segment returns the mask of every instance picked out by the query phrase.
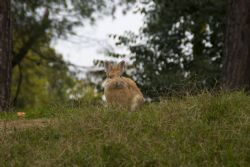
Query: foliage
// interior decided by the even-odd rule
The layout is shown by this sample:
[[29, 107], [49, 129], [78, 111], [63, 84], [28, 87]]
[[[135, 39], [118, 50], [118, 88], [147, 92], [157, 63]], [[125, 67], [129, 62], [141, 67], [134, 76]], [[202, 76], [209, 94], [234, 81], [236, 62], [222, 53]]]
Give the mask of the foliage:
[[[88, 104], [97, 102], [101, 99], [100, 94], [96, 92], [94, 87], [85, 79], [79, 79], [77, 76], [77, 72], [73, 72], [70, 68], [69, 64], [63, 60], [62, 56], [58, 54], [52, 49], [44, 48], [43, 52], [49, 57], [49, 60], [40, 58], [29, 53], [26, 58], [22, 63], [21, 68], [14, 68], [13, 75], [12, 96], [14, 97], [18, 96], [18, 100], [16, 102], [15, 107], [20, 108], [39, 108], [47, 106], [54, 103], [64, 103], [76, 101], [82, 100], [81, 101]], [[21, 87], [18, 93], [18, 89], [20, 78], [21, 76]]]
[[13, 72], [12, 87], [12, 96], [17, 98], [15, 106], [20, 108], [27, 107], [38, 107], [46, 104], [52, 101], [59, 101], [63, 102], [69, 99], [67, 91], [73, 87], [77, 79], [74, 73], [70, 72], [68, 65], [62, 59], [61, 55], [56, 54], [54, 50], [46, 47], [41, 50], [50, 58], [49, 60], [40, 58], [32, 53], [33, 52], [28, 53], [26, 59], [24, 59], [20, 68], [14, 68]]
[[[221, 0], [181, 0], [177, 1], [167, 0], [157, 0], [153, 1], [143, 0], [138, 11], [144, 14], [144, 25], [141, 29], [141, 34], [137, 35], [127, 31], [123, 36], [112, 35], [117, 41], [117, 45], [126, 46], [130, 51], [130, 55], [127, 55], [131, 60], [134, 71], [132, 75], [147, 96], [158, 96], [159, 94], [155, 95], [155, 91], [160, 92], [166, 92], [168, 89], [179, 90], [188, 82], [197, 87], [204, 87], [208, 88], [213, 87], [218, 83], [220, 79], [224, 44], [225, 14], [226, 2]], [[118, 57], [125, 57], [115, 53], [110, 53], [109, 56]]]
[[[98, 105], [85, 105], [65, 106], [60, 103], [43, 110], [51, 113], [50, 122], [47, 127], [37, 127], [25, 129], [21, 128], [0, 128], [0, 161], [3, 166], [219, 166], [249, 166], [249, 146], [250, 138], [249, 134], [250, 102], [250, 97], [241, 92], [225, 93], [219, 93], [214, 95], [204, 92], [196, 96], [186, 96], [181, 99], [177, 98], [173, 98], [157, 103], [147, 105], [138, 112], [128, 112], [117, 109], [108, 109]], [[43, 113], [35, 110], [28, 112], [26, 116], [36, 118], [35, 114]], [[11, 125], [11, 122], [5, 122], [5, 125]]]

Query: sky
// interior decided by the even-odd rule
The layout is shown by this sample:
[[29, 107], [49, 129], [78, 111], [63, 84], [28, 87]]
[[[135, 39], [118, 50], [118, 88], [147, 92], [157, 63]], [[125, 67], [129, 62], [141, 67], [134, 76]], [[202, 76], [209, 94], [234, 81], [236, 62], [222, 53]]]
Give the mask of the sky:
[[77, 35], [71, 36], [67, 39], [59, 39], [53, 42], [52, 45], [58, 53], [62, 54], [65, 60], [79, 66], [84, 66], [88, 67], [93, 66], [93, 60], [97, 59], [102, 60], [108, 60], [108, 57], [105, 57], [103, 52], [104, 48], [112, 48], [116, 51], [120, 53], [129, 52], [124, 48], [120, 48], [115, 45], [115, 41], [109, 37], [109, 34], [115, 34], [122, 35], [126, 31], [131, 31], [137, 34], [139, 33], [139, 29], [143, 23], [143, 16], [139, 14], [136, 14], [131, 11], [124, 16], [121, 9], [117, 9], [114, 15], [116, 17], [107, 16], [101, 19], [97, 20], [95, 24], [93, 25], [88, 24], [82, 27], [78, 27], [75, 31]]

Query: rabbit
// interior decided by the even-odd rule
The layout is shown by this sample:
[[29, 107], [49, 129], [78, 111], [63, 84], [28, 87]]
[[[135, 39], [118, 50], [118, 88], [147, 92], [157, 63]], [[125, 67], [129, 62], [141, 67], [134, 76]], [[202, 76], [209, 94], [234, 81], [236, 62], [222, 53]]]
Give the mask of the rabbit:
[[115, 105], [127, 109], [131, 111], [134, 111], [140, 107], [144, 103], [144, 99], [143, 95], [140, 90], [136, 84], [132, 79], [125, 77], [122, 76], [123, 73], [125, 68], [125, 63], [126, 62], [122, 61], [118, 64], [114, 65], [110, 62], [105, 62], [105, 66], [106, 78], [103, 84], [104, 88], [104, 94], [107, 102], [109, 106], [113, 106]]

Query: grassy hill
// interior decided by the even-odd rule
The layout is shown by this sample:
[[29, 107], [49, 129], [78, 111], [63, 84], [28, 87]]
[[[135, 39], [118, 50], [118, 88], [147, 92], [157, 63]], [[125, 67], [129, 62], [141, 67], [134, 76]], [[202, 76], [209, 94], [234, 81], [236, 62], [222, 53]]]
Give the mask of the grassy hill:
[[[97, 104], [89, 104], [81, 103], [81, 105], [54, 105], [42, 109], [32, 110], [27, 110], [27, 120], [18, 120], [14, 114], [0, 114], [2, 124], [0, 128], [0, 164], [7, 167], [14, 166], [87, 166], [85, 167], [98, 166], [116, 167], [125, 166], [145, 166], [150, 167], [157, 166], [179, 166], [206, 167], [216, 166], [220, 167], [225, 166], [237, 166], [246, 167], [250, 165], [250, 97], [241, 92], [234, 92], [232, 93], [220, 93], [216, 94], [204, 93], [194, 96], [188, 96], [181, 98], [171, 98], [157, 103], [147, 104], [139, 112], [129, 112], [116, 109], [109, 109]], [[40, 119], [47, 120], [46, 125], [40, 126], [32, 122]], [[24, 121], [29, 121], [33, 126], [22, 126]], [[8, 124], [14, 125], [6, 128]]]

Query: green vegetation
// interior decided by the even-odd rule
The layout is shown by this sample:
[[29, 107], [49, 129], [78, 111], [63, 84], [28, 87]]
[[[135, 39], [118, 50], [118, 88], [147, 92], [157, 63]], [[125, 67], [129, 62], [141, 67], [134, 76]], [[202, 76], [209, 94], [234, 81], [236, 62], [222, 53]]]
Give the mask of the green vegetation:
[[[26, 115], [29, 119], [45, 117], [50, 121], [46, 127], [35, 126], [32, 128], [18, 128], [6, 129], [1, 126], [0, 135], [0, 158], [1, 166], [103, 166], [113, 167], [122, 166], [219, 166], [249, 166], [250, 160], [250, 151], [249, 147], [250, 141], [250, 97], [241, 92], [211, 94], [206, 92], [195, 96], [188, 96], [181, 98], [169, 98], [158, 103], [146, 104], [139, 112], [129, 112], [116, 109], [109, 109], [98, 103], [72, 102], [65, 105], [52, 105], [45, 109], [41, 110], [33, 110], [27, 111]], [[0, 118], [6, 118], [3, 113]]]

